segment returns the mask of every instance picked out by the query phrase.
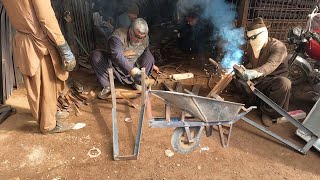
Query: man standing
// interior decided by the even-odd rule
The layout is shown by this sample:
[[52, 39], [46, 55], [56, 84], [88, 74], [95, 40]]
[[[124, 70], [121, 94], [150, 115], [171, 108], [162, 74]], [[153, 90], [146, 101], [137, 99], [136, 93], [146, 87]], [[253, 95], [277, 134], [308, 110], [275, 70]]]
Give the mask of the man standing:
[[[252, 68], [245, 71], [245, 76], [247, 76], [247, 79], [251, 80], [255, 83], [255, 87], [267, 96], [274, 102], [282, 108], [287, 111], [289, 104], [289, 100], [291, 93], [291, 81], [287, 78], [288, 74], [287, 50], [285, 45], [280, 41], [276, 39], [268, 37], [268, 31], [264, 23], [262, 18], [259, 17], [253, 20], [251, 24], [247, 28], [247, 39], [249, 40], [250, 46], [245, 56], [250, 63]], [[272, 124], [272, 120], [280, 117], [281, 115], [268, 105], [261, 101], [260, 107], [262, 114], [262, 122], [265, 126], [269, 126]]]
[[153, 69], [158, 73], [160, 73], [158, 68], [154, 64], [154, 58], [150, 51], [148, 47], [149, 43], [148, 31], [149, 31], [147, 23], [144, 19], [140, 18], [134, 20], [129, 28], [120, 28], [115, 30], [109, 39], [107, 49], [106, 51], [96, 50], [90, 55], [89, 59], [98, 79], [99, 82], [102, 87], [102, 91], [97, 94], [100, 99], [106, 99], [110, 94], [110, 84], [109, 79], [108, 68], [112, 68], [114, 72], [116, 78], [123, 84], [128, 84], [133, 85], [133, 89], [141, 89], [140, 82], [141, 84], [141, 71], [140, 69], [144, 67], [148, 76], [150, 76]]
[[24, 81], [26, 87], [28, 100], [33, 117], [38, 121], [41, 133], [56, 133], [63, 132], [73, 129], [74, 123], [65, 123], [57, 121], [55, 116], [57, 112], [57, 99], [64, 86], [64, 82], [68, 77], [68, 71], [72, 71], [76, 63], [75, 58], [63, 36], [52, 8], [50, 0], [3, 0], [4, 6], [7, 11], [10, 20], [16, 31], [13, 43], [14, 57], [16, 63], [23, 75]]

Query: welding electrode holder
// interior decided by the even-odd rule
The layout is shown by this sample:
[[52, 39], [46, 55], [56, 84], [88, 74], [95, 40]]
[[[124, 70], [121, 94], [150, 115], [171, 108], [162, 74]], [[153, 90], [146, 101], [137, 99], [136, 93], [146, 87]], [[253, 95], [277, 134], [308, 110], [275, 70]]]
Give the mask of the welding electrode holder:
[[243, 66], [242, 66], [235, 64], [233, 67], [235, 74], [235, 76], [243, 80], [248, 81], [248, 76], [245, 76], [245, 72], [246, 68]]

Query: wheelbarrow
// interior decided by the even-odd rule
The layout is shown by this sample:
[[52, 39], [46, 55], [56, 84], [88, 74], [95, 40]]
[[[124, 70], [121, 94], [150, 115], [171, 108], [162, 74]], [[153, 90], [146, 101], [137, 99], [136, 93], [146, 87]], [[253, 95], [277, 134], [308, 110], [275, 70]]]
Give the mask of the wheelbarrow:
[[[183, 154], [191, 153], [199, 146], [204, 129], [208, 137], [212, 135], [213, 127], [218, 126], [222, 147], [227, 147], [229, 144], [233, 124], [241, 119], [255, 107], [252, 107], [245, 109], [243, 104], [214, 99], [190, 94], [157, 90], [150, 90], [148, 95], [154, 95], [165, 102], [165, 117], [161, 118], [153, 118], [151, 113], [151, 105], [149, 96], [147, 99], [147, 106], [148, 116], [152, 117], [149, 121], [149, 127], [154, 128], [175, 128], [171, 138], [171, 145], [176, 152]], [[181, 115], [178, 117], [171, 117], [171, 107], [173, 106], [178, 107], [181, 111]], [[239, 113], [242, 108], [244, 112]]]

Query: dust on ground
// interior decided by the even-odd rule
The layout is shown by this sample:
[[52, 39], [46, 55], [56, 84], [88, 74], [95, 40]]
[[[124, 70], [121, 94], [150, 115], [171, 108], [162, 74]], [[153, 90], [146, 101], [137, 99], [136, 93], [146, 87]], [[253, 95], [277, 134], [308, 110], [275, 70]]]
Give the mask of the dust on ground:
[[[185, 155], [175, 153], [172, 157], [166, 157], [165, 151], [172, 148], [170, 143], [173, 130], [168, 128], [154, 129], [148, 127], [148, 122], [144, 120], [140, 153], [137, 161], [113, 161], [112, 150], [112, 129], [111, 100], [102, 100], [94, 99], [90, 101], [89, 105], [81, 107], [82, 116], [76, 116], [72, 111], [68, 121], [75, 122], [83, 122], [87, 124], [86, 128], [61, 134], [43, 135], [39, 132], [38, 128], [29, 110], [25, 89], [20, 89], [13, 92], [7, 103], [16, 108], [17, 112], [0, 125], [0, 179], [320, 179], [320, 173], [319, 169], [320, 159], [319, 152], [312, 148], [306, 155], [302, 155], [242, 121], [238, 121], [233, 129], [229, 148], [222, 148], [217, 130], [212, 137], [203, 136], [199, 147], [193, 153]], [[131, 155], [133, 151], [139, 113], [135, 108], [129, 107], [125, 101], [118, 100], [118, 118], [120, 149], [121, 155]], [[310, 101], [307, 93], [310, 89], [303, 85], [293, 92], [292, 109], [300, 108], [308, 112], [314, 103]], [[295, 135], [296, 128], [288, 123], [282, 123], [269, 128], [297, 144], [303, 145], [305, 142]], [[97, 91], [97, 84], [93, 74], [81, 70], [71, 76], [76, 79], [80, 79], [86, 85], [86, 91]], [[208, 79], [202, 76], [196, 76], [195, 80], [183, 81], [187, 88], [192, 87], [187, 85], [197, 83], [201, 85], [200, 94], [208, 93]], [[153, 107], [154, 115], [164, 116], [164, 104], [153, 96], [151, 100]], [[223, 93], [222, 96], [228, 100], [236, 102], [240, 99], [237, 93], [231, 90]], [[248, 117], [259, 123], [260, 117], [259, 111], [255, 110], [250, 113]], [[132, 118], [133, 122], [125, 122], [125, 118]], [[90, 156], [91, 150], [96, 151], [94, 156]]]

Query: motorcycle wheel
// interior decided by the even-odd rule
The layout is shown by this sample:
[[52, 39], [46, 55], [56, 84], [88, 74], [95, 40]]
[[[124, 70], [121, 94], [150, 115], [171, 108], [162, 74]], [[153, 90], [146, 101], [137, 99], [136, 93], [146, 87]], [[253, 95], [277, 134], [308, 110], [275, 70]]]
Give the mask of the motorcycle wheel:
[[290, 66], [289, 71], [289, 75], [288, 77], [291, 81], [293, 85], [296, 85], [301, 83], [305, 81], [306, 81], [308, 76], [306, 71], [305, 71], [303, 67], [296, 62], [292, 62], [294, 63]]

